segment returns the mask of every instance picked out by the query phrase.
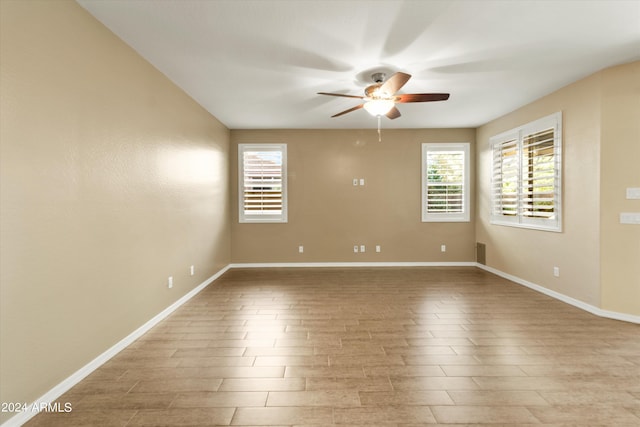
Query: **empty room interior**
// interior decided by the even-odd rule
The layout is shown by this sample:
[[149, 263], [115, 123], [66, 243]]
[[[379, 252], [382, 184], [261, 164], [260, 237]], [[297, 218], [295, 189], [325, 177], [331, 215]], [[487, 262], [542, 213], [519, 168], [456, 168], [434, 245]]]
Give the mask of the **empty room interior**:
[[1, 426], [109, 426], [174, 425], [315, 426], [523, 425], [640, 426], [640, 1], [450, 1], [0, 0], [0, 422]]

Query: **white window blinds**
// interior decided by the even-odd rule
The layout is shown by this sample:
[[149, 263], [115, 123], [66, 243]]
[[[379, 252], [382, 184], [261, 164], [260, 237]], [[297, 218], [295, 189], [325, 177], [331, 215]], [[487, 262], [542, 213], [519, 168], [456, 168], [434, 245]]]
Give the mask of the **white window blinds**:
[[553, 218], [556, 210], [555, 204], [557, 183], [556, 176], [554, 141], [554, 129], [552, 128], [524, 136], [522, 146], [523, 165], [522, 170], [522, 215], [527, 217], [548, 219]]
[[491, 138], [492, 150], [492, 203], [491, 222], [495, 224], [516, 226], [561, 232], [561, 113], [557, 113]]
[[239, 144], [239, 222], [287, 222], [286, 171], [286, 144]]
[[435, 221], [449, 222], [462, 221], [469, 221], [469, 143], [424, 143], [423, 147], [422, 184], [422, 218], [424, 222]]
[[507, 138], [506, 141], [494, 144], [493, 151], [493, 182], [492, 186], [493, 192], [493, 215], [516, 216], [518, 207], [518, 180], [519, 166], [518, 143], [517, 138]]

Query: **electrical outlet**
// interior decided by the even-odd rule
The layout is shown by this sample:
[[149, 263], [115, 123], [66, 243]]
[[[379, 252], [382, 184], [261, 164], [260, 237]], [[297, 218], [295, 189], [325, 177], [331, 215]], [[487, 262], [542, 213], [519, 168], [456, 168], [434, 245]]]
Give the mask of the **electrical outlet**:
[[302, 254], [303, 252], [304, 254], [304, 246], [300, 245], [298, 248], [298, 252]]
[[358, 186], [358, 180], [357, 178], [353, 178], [353, 186]]
[[560, 277], [560, 271], [559, 267], [553, 267], [553, 273], [554, 277]]
[[358, 253], [359, 249], [358, 245], [354, 245], [353, 249], [354, 253]]
[[446, 252], [446, 245], [442, 244], [444, 245], [441, 245], [441, 252]]
[[190, 267], [190, 275], [193, 276], [194, 276], [195, 272], [195, 267], [196, 266], [192, 265]]
[[376, 253], [380, 253], [381, 251], [381, 247], [380, 245], [376, 245], [375, 249]]
[[169, 275], [167, 283], [168, 287], [168, 288], [172, 288], [173, 286], [173, 278], [174, 277], [170, 276]]
[[360, 178], [359, 180], [359, 184], [360, 186], [364, 186], [365, 184], [365, 180], [364, 178]]
[[365, 245], [360, 245], [360, 252], [363, 253], [365, 252]]

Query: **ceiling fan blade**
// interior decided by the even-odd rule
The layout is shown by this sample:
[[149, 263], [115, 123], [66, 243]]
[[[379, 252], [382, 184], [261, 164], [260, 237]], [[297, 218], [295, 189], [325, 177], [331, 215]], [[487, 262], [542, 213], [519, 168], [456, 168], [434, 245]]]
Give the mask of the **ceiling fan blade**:
[[344, 97], [351, 98], [364, 99], [364, 97], [362, 96], [351, 95], [345, 94], [334, 93], [318, 92], [318, 94], [332, 96]]
[[379, 90], [390, 95], [393, 95], [404, 86], [411, 77], [411, 75], [404, 73], [400, 72], [396, 72], [383, 83]]
[[401, 114], [399, 110], [394, 106], [395, 107], [392, 107], [386, 115], [389, 119], [395, 119], [401, 116]]
[[348, 113], [359, 109], [363, 108], [364, 104], [359, 104], [361, 105], [356, 106], [331, 116], [333, 119], [333, 117], [337, 117]]
[[446, 93], [428, 93], [426, 94], [401, 94], [396, 97], [395, 102], [400, 103], [418, 102], [422, 102], [443, 101], [449, 99], [450, 94]]

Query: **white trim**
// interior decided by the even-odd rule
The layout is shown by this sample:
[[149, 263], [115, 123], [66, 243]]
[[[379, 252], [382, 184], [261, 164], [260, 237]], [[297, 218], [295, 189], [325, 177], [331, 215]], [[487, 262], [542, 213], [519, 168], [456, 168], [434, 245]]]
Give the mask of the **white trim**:
[[[471, 163], [470, 152], [470, 142], [457, 142], [453, 143], [422, 143], [421, 168], [421, 222], [470, 222], [470, 174]], [[463, 180], [462, 184], [463, 190], [463, 207], [462, 212], [458, 213], [445, 212], [443, 213], [429, 213], [427, 210], [428, 197], [427, 199], [428, 173], [427, 163], [428, 158], [428, 154], [435, 152], [463, 152]]]
[[[489, 138], [492, 157], [491, 164], [492, 177], [491, 182], [491, 202], [490, 223], [494, 225], [515, 227], [554, 232], [563, 232], [563, 195], [562, 190], [563, 162], [562, 158], [563, 142], [562, 110], [526, 124], [491, 137]], [[523, 160], [524, 153], [523, 148], [523, 141], [526, 136], [547, 129], [553, 129], [554, 139], [554, 201], [555, 215], [551, 218], [534, 218], [523, 215], [521, 211], [523, 202], [523, 184], [522, 172], [525, 167]], [[499, 173], [500, 181], [496, 184], [496, 148], [502, 153], [502, 144], [515, 141], [517, 179], [516, 190], [516, 212], [514, 216], [503, 215], [501, 206], [500, 213], [496, 213], [496, 185], [502, 183], [502, 168]]]
[[600, 308], [544, 287], [488, 266], [477, 263], [477, 267], [518, 284], [522, 285], [536, 291], [568, 304], [583, 310], [600, 317], [623, 321], [633, 323], [640, 324], [640, 316], [606, 310]]
[[321, 268], [328, 267], [328, 268], [335, 267], [439, 267], [462, 266], [468, 266], [472, 267], [476, 266], [476, 262], [311, 262], [307, 263], [299, 262], [293, 262], [291, 263], [238, 263], [230, 264], [230, 268], [302, 268], [317, 267]]
[[226, 272], [230, 268], [229, 264], [176, 301], [123, 339], [101, 354], [68, 377], [41, 396], [29, 405], [29, 410], [17, 414], [3, 423], [0, 427], [18, 427], [22, 425], [39, 413], [39, 410], [31, 410], [36, 402], [38, 408], [41, 403], [52, 403], [63, 394], [81, 381], [117, 354], [143, 335], [160, 322]]
[[[591, 313], [600, 317], [640, 324], [640, 316], [604, 310], [533, 283], [485, 265], [474, 262], [313, 262], [311, 263], [234, 263], [226, 266], [158, 314], [133, 332], [51, 389], [30, 405], [30, 408], [35, 402], [42, 403], [51, 403], [129, 345], [148, 331], [230, 269], [235, 268], [308, 267], [433, 267], [464, 266], [477, 267], [496, 275], [504, 278]], [[0, 427], [19, 427], [39, 413], [29, 411], [17, 414], [3, 423]]]
[[[238, 181], [239, 223], [288, 223], [288, 186], [287, 143], [277, 144], [266, 144], [260, 143], [256, 144], [248, 143], [238, 144]], [[245, 183], [244, 178], [244, 151], [278, 152], [282, 155], [281, 175], [282, 185], [281, 189], [282, 203], [282, 209], [280, 214], [264, 214], [260, 215], [252, 214], [246, 214], [244, 207], [244, 187]]]

